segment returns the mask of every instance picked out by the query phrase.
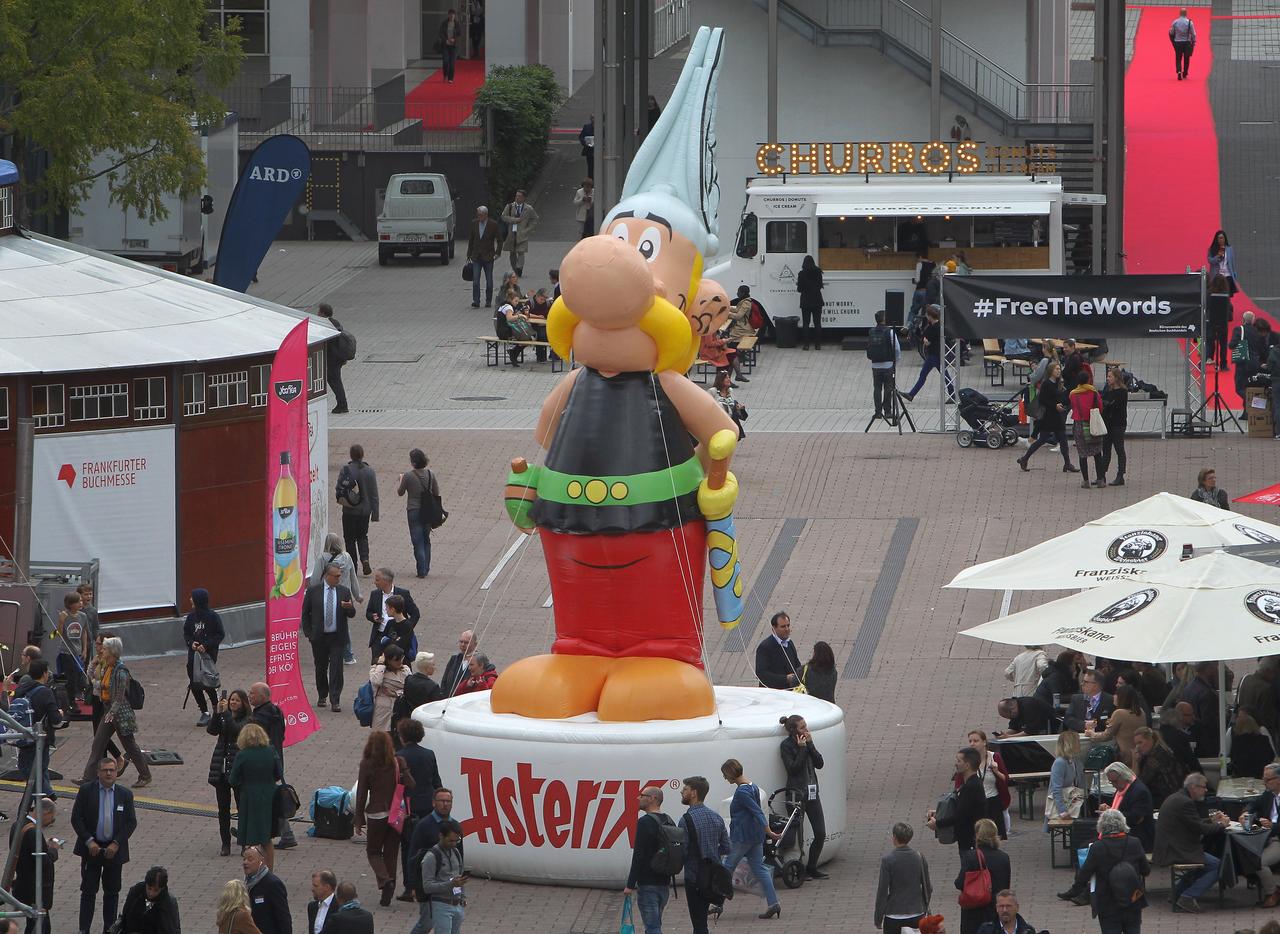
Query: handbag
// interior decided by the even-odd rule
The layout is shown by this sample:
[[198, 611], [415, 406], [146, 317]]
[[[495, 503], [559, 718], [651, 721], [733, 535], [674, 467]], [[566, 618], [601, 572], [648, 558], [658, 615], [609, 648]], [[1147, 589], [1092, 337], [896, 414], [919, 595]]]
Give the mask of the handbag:
[[[1062, 788], [1062, 797], [1067, 807], [1065, 817], [1073, 819], [1079, 818], [1082, 812], [1086, 796], [1082, 788], [1074, 786]], [[1052, 795], [1048, 794], [1046, 798], [1044, 816], [1046, 820], [1059, 820], [1065, 815], [1060, 815]]]
[[403, 829], [407, 815], [406, 803], [404, 799], [404, 786], [400, 783], [399, 766], [399, 758], [395, 758], [396, 782], [390, 805], [388, 817], [388, 826], [399, 834]]
[[273, 818], [278, 819], [288, 820], [295, 816], [300, 808], [300, 800], [295, 789], [287, 783], [282, 783], [276, 787], [275, 799], [273, 803]]
[[696, 827], [691, 819], [683, 821], [689, 838], [697, 848], [699, 856], [696, 865], [696, 875], [695, 888], [710, 905], [723, 905], [724, 900], [731, 900], [734, 895], [732, 872], [719, 861], [708, 857], [702, 854]]
[[[420, 496], [419, 515], [419, 521], [428, 528], [434, 530], [440, 528], [447, 520], [449, 513], [443, 509], [441, 497], [437, 494], [431, 494], [431, 483], [418, 478], [422, 489]], [[428, 470], [428, 478], [432, 478], [432, 474]]]
[[196, 652], [195, 658], [194, 686], [216, 691], [220, 686], [220, 675], [214, 662], [207, 653]]
[[963, 881], [961, 890], [958, 896], [958, 903], [961, 908], [976, 908], [988, 906], [992, 903], [992, 880], [990, 872], [987, 868], [981, 847], [977, 847], [975, 851], [979, 868], [975, 870], [971, 870], [963, 872]]
[[1231, 360], [1235, 363], [1244, 363], [1246, 364], [1251, 362], [1251, 353], [1249, 343], [1246, 335], [1241, 324], [1235, 343], [1231, 347]]
[[619, 934], [635, 934], [635, 927], [633, 922], [632, 905], [632, 899], [631, 895], [625, 895], [622, 907], [620, 927]]
[[1099, 437], [1104, 436], [1107, 432], [1107, 426], [1099, 408], [1090, 409], [1088, 425], [1090, 434], [1095, 437]]
[[464, 281], [469, 282], [473, 281], [474, 277], [473, 261], [467, 261], [462, 266], [462, 277]]

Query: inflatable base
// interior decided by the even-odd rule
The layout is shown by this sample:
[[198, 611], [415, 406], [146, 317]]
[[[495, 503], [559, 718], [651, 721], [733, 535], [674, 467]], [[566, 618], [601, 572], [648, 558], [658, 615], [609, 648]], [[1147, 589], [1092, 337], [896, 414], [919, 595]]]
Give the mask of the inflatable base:
[[[722, 779], [720, 766], [729, 757], [742, 761], [747, 776], [769, 796], [786, 784], [779, 751], [785, 733], [778, 718], [796, 713], [804, 717], [826, 766], [818, 773], [827, 834], [821, 859], [824, 863], [838, 853], [845, 830], [845, 737], [843, 711], [833, 704], [804, 695], [762, 688], [716, 687], [717, 714], [688, 720], [601, 724], [593, 714], [562, 720], [539, 720], [491, 712], [488, 691], [421, 706], [412, 714], [427, 730], [423, 744], [434, 751], [444, 785], [454, 792], [453, 817], [464, 824], [466, 865], [475, 875], [522, 882], [623, 888], [630, 865], [640, 789], [653, 784], [664, 790], [663, 811], [676, 820], [685, 812], [679, 796], [684, 777], [700, 775], [712, 786], [706, 803], [728, 820], [728, 803], [734, 788]], [[773, 799], [775, 811], [786, 814], [782, 794]]]

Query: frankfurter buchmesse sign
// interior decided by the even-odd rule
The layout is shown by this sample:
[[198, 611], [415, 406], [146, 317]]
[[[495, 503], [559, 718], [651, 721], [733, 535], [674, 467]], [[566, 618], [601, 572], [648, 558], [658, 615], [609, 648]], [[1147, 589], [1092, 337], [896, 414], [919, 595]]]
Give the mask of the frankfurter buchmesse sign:
[[947, 333], [964, 339], [1049, 337], [1067, 338], [1169, 337], [1196, 338], [1202, 333], [1201, 274], [1086, 276], [946, 276], [942, 288]]

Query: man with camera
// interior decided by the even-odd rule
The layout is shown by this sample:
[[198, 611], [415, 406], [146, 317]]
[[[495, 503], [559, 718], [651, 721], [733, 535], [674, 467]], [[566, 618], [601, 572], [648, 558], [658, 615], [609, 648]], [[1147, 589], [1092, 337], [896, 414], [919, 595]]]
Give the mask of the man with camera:
[[875, 325], [869, 332], [866, 354], [870, 362], [873, 378], [873, 398], [876, 418], [886, 418], [894, 409], [894, 401], [896, 366], [902, 352], [895, 330], [885, 325], [886, 314], [884, 310], [875, 311]]

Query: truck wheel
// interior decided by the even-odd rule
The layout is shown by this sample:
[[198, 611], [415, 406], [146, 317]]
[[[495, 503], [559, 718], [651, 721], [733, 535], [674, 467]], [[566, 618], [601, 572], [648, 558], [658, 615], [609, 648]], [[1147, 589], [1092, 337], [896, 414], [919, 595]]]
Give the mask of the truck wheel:
[[389, 251], [385, 251], [380, 249], [378, 253], [378, 261], [380, 266], [387, 266], [390, 260], [392, 255]]
[[455, 254], [455, 242], [452, 235], [449, 236], [448, 253], [448, 258], [450, 259], [454, 258]]
[[446, 247], [442, 247], [440, 253], [441, 265], [449, 265], [452, 250]]

